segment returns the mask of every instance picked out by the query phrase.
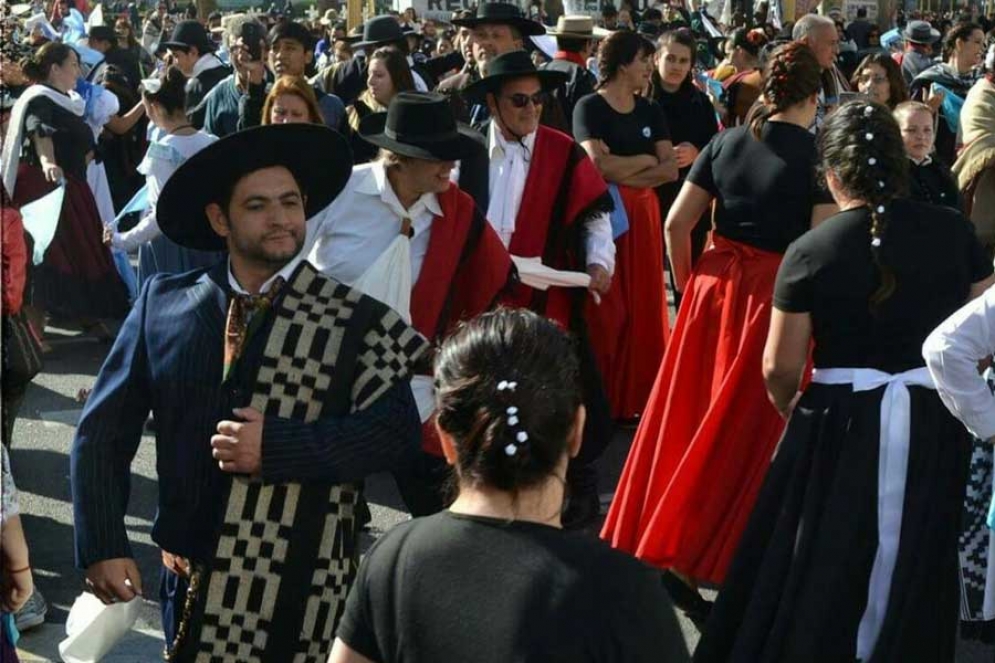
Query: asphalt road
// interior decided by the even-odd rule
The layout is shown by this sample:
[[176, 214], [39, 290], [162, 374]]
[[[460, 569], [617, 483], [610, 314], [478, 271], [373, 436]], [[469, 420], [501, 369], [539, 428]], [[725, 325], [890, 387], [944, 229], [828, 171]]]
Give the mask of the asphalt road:
[[[45, 359], [45, 368], [30, 388], [18, 418], [11, 455], [14, 474], [20, 492], [22, 517], [29, 543], [36, 582], [50, 605], [46, 624], [23, 635], [18, 647], [23, 661], [60, 661], [57, 645], [65, 636], [65, 621], [73, 601], [82, 590], [82, 575], [74, 568], [72, 533], [73, 526], [68, 454], [81, 406], [74, 400], [78, 389], [91, 386], [109, 346], [66, 330], [48, 330], [53, 351]], [[126, 522], [135, 555], [142, 573], [146, 599], [135, 627], [104, 661], [129, 662], [161, 660], [162, 636], [156, 599], [161, 560], [149, 536], [155, 511], [156, 480], [153, 438], [146, 434], [133, 465], [132, 494]], [[373, 519], [366, 545], [394, 525], [407, 518], [390, 476], [374, 476], [367, 484]], [[631, 433], [621, 431], [600, 462], [603, 503], [607, 503], [624, 461]], [[994, 648], [962, 642], [957, 663], [976, 663], [993, 661]], [[686, 639], [692, 649], [697, 640], [697, 632], [689, 622], [682, 620]]]

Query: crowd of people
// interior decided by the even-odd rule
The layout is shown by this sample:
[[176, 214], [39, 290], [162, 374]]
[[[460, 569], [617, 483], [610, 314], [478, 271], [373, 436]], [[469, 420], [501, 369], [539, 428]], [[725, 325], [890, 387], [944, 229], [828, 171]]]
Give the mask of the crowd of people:
[[[289, 2], [260, 13], [197, 14], [195, 6], [36, 2], [2, 7], [3, 432], [2, 639], [6, 661], [19, 632], [43, 622], [46, 602], [35, 588], [7, 455], [18, 408], [47, 351], [46, 325], [74, 328], [113, 344], [85, 403], [70, 453], [76, 560], [90, 590], [104, 603], [159, 598], [168, 660], [492, 661], [953, 662], [957, 635], [995, 641], [995, 546], [991, 546], [995, 416], [991, 368], [995, 338], [995, 39], [978, 11], [893, 15], [887, 22], [810, 13], [789, 22], [768, 2], [718, 18], [676, 3], [645, 8], [605, 5], [598, 15], [564, 15], [549, 6], [488, 2], [442, 19], [388, 11], [349, 29], [335, 8], [306, 18]], [[158, 508], [152, 535], [164, 562], [156, 591], [143, 584], [125, 529], [132, 463], [144, 432], [155, 434]], [[363, 479], [390, 471], [412, 520], [383, 535], [359, 565], [359, 530], [370, 522]], [[635, 432], [617, 487], [598, 486], [596, 462], [621, 428]], [[689, 654], [674, 612], [684, 612], [702, 634]], [[614, 493], [598, 537], [593, 535], [605, 491]]]

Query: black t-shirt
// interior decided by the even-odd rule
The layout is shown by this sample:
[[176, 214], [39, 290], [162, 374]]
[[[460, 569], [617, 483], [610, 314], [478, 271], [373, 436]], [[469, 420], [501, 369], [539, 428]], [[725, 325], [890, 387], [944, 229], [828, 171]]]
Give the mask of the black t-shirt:
[[337, 636], [362, 655], [379, 662], [568, 663], [652, 662], [665, 663], [689, 661], [684, 641], [658, 572], [592, 537], [538, 524], [459, 515], [447, 511], [396, 526], [371, 548], [349, 596]]
[[747, 126], [730, 129], [715, 136], [694, 162], [687, 179], [716, 197], [715, 231], [723, 237], [769, 251], [783, 253], [789, 244], [810, 228], [812, 209], [815, 204], [833, 202], [828, 194], [817, 185], [815, 170], [817, 162], [815, 139], [807, 130], [796, 125], [782, 122], [767, 122], [758, 141]]
[[901, 200], [891, 203], [881, 249], [882, 262], [895, 274], [896, 286], [892, 295], [872, 311], [870, 300], [881, 280], [871, 252], [870, 213], [865, 207], [836, 214], [797, 240], [788, 250], [778, 272], [773, 302], [777, 309], [787, 312], [812, 314], [815, 367], [873, 368], [893, 374], [925, 365], [920, 350], [929, 333], [967, 301], [970, 285], [991, 276], [993, 269], [975, 235], [972, 224], [960, 214], [948, 208]]
[[[94, 140], [93, 133], [82, 117], [76, 115], [46, 97], [41, 96], [34, 99], [27, 104], [25, 118], [25, 137], [39, 136], [52, 138], [55, 161], [64, 172], [77, 178], [86, 180], [86, 157], [94, 148]], [[34, 152], [33, 143], [29, 142], [29, 159], [35, 164], [39, 163], [37, 156]]]
[[574, 108], [573, 127], [575, 138], [578, 142], [593, 139], [603, 140], [612, 154], [618, 156], [633, 156], [643, 154], [656, 155], [656, 142], [671, 139], [664, 115], [656, 103], [641, 97], [635, 97], [635, 107], [630, 113], [621, 113], [612, 108], [601, 94], [591, 94], [581, 99]]

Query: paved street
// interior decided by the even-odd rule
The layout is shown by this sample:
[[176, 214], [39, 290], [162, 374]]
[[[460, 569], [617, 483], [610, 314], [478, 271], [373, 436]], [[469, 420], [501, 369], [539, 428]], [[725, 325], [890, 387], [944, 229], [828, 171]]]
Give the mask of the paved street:
[[[46, 625], [24, 634], [19, 646], [23, 661], [60, 661], [57, 645], [64, 636], [64, 624], [73, 601], [82, 589], [81, 574], [73, 568], [72, 520], [68, 452], [81, 408], [74, 399], [78, 389], [91, 386], [108, 346], [66, 330], [53, 330], [49, 339], [54, 350], [47, 356], [45, 369], [30, 388], [15, 429], [12, 456], [13, 471], [21, 494], [22, 516], [31, 551], [36, 582], [50, 604]], [[155, 508], [155, 463], [153, 438], [145, 436], [133, 467], [132, 493], [127, 524], [136, 558], [142, 571], [146, 597], [154, 599], [157, 593], [160, 562], [157, 548], [151, 543], [150, 534]], [[140, 619], [128, 637], [104, 660], [118, 662], [161, 660], [162, 639], [156, 602], [145, 600]], [[380, 475], [367, 482], [374, 522], [366, 543], [405, 518], [391, 477]], [[601, 462], [601, 488], [610, 491], [620, 472], [631, 433], [620, 433]], [[992, 662], [993, 648], [963, 644], [957, 663]], [[696, 630], [687, 622], [682, 623], [690, 646], [696, 642]]]

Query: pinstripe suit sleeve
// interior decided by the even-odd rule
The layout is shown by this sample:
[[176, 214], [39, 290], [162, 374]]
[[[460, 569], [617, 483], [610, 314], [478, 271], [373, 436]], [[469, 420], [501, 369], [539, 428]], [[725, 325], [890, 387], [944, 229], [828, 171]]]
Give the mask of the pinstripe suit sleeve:
[[71, 475], [74, 515], [76, 562], [81, 569], [101, 560], [133, 556], [124, 523], [130, 492], [131, 463], [135, 455], [150, 407], [151, 395], [144, 334], [147, 299], [156, 282], [155, 278], [147, 284], [124, 323], [100, 371], [81, 418], [71, 452]]
[[420, 449], [420, 420], [409, 382], [403, 379], [388, 390], [366, 409], [349, 415], [328, 417], [309, 423], [268, 416], [264, 422], [262, 446], [262, 477], [267, 482], [298, 481], [312, 479], [340, 482], [355, 481], [375, 472], [398, 468]]

